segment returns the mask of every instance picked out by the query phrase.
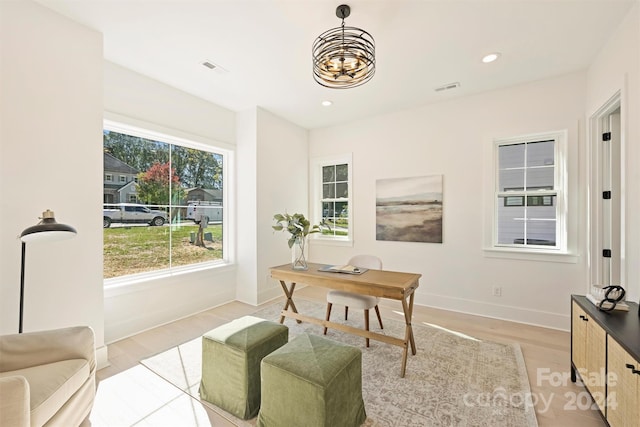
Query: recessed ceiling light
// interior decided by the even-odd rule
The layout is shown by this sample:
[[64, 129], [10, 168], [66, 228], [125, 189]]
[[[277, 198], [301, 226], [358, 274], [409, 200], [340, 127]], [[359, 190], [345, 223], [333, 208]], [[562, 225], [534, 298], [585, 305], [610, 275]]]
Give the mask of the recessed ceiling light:
[[331, 106], [333, 103], [333, 102], [329, 100], [325, 100], [321, 102], [322, 106], [327, 107]]
[[482, 58], [482, 62], [485, 63], [490, 63], [495, 61], [500, 57], [500, 53], [495, 52], [497, 53], [492, 53], [487, 55]]

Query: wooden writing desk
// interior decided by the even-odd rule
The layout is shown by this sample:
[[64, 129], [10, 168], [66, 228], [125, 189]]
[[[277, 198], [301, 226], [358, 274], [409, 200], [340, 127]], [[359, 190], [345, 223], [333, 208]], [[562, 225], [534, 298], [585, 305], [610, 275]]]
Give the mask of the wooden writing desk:
[[[420, 274], [397, 272], [371, 269], [360, 275], [318, 271], [324, 264], [308, 263], [308, 270], [293, 270], [291, 263], [270, 268], [270, 274], [272, 278], [279, 280], [287, 299], [281, 314], [280, 324], [284, 322], [285, 316], [301, 321], [317, 324], [390, 344], [399, 346], [404, 348], [401, 368], [401, 377], [405, 376], [408, 348], [411, 347], [412, 355], [416, 354], [415, 342], [411, 323], [413, 309], [414, 293], [419, 285]], [[401, 301], [406, 325], [404, 339], [389, 336], [329, 321], [299, 314], [292, 297], [297, 283], [308, 285], [397, 300]]]

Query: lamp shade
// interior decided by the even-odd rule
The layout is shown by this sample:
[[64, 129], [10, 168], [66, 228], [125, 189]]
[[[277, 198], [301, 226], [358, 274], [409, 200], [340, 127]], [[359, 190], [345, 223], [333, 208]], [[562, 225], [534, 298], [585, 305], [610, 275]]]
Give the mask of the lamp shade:
[[54, 212], [50, 210], [46, 210], [43, 215], [39, 223], [26, 229], [19, 235], [22, 242], [45, 241], [53, 241], [69, 239], [75, 236], [77, 232], [74, 228], [68, 225], [56, 223]]

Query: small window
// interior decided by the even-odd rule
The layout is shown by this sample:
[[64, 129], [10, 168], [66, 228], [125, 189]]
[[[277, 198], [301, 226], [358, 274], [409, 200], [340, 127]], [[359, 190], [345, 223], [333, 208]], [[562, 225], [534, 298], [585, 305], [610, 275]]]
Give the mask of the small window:
[[351, 154], [328, 159], [317, 159], [313, 161], [314, 177], [313, 183], [315, 195], [313, 205], [313, 216], [316, 223], [321, 221], [326, 225], [323, 229], [319, 239], [350, 241], [352, 232], [351, 197]]
[[120, 177], [120, 183], [126, 183], [127, 181], [127, 180], [126, 176], [122, 175]]
[[560, 163], [564, 160], [565, 133], [540, 134], [494, 141], [495, 176], [494, 197], [494, 247], [517, 249], [529, 249], [566, 250], [566, 234], [565, 189], [564, 165]]
[[105, 182], [112, 182], [113, 180], [113, 175], [111, 174], [105, 174]]

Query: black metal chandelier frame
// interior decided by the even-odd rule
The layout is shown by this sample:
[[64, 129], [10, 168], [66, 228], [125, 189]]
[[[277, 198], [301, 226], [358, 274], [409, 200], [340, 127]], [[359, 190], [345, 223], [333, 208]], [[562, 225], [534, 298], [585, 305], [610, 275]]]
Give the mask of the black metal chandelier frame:
[[321, 85], [330, 88], [350, 88], [359, 86], [371, 80], [375, 73], [375, 42], [372, 36], [367, 31], [354, 27], [345, 26], [344, 19], [350, 15], [350, 7], [346, 5], [339, 5], [336, 10], [336, 16], [342, 19], [342, 25], [324, 32], [316, 39], [312, 47], [314, 79]]

